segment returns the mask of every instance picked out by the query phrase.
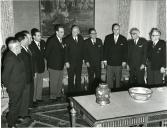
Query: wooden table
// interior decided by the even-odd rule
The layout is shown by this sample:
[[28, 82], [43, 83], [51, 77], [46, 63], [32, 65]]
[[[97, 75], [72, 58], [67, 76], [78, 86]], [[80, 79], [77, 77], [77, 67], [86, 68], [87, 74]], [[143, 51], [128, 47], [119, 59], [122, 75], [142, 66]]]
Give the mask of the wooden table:
[[76, 97], [71, 97], [70, 99], [72, 110], [71, 108], [72, 124], [73, 128], [75, 125], [76, 114], [80, 113], [86, 121], [90, 126], [99, 127], [114, 127], [135, 126], [160, 126], [167, 127], [167, 87], [162, 87], [164, 88], [152, 88], [153, 93], [151, 98], [147, 101], [143, 102], [138, 102], [131, 98], [128, 92], [128, 91], [117, 92], [111, 93], [111, 95], [110, 104], [104, 106], [100, 106], [100, 105], [96, 103], [96, 99], [95, 95], [80, 96]]

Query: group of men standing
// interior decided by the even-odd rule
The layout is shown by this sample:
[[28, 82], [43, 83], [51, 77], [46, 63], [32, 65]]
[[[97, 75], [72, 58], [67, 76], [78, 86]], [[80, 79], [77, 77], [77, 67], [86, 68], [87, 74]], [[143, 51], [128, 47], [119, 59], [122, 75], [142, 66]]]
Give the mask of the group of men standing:
[[7, 90], [9, 97], [9, 111], [6, 116], [7, 118], [8, 126], [11, 127], [15, 127], [16, 124], [24, 123], [28, 121], [30, 121], [31, 118], [29, 114], [29, 108], [35, 107], [34, 106], [36, 102], [42, 100], [42, 93], [43, 77], [42, 75], [45, 69], [44, 55], [45, 47], [45, 42], [42, 41], [40, 31], [35, 28], [31, 30], [31, 36], [28, 31], [22, 31], [15, 34], [15, 37], [10, 37], [6, 39], [7, 50], [6, 54], [3, 54], [4, 59], [3, 63], [2, 74], [2, 82], [7, 89]]
[[[8, 124], [10, 127], [15, 125], [18, 117], [28, 117], [28, 108], [32, 106], [34, 102], [42, 100], [42, 96], [43, 74], [46, 69], [45, 63], [47, 63], [47, 68], [49, 72], [50, 88], [50, 99], [54, 102], [62, 96], [62, 90], [63, 86], [62, 82], [63, 78], [63, 71], [66, 67], [68, 74], [68, 91], [73, 93], [73, 90], [79, 90], [82, 88], [81, 81], [82, 66], [84, 62], [88, 68], [89, 86], [88, 91], [95, 92], [96, 87], [101, 80], [101, 68], [103, 64], [106, 68], [107, 83], [111, 89], [114, 88], [120, 88], [122, 84], [120, 84], [122, 72], [122, 68], [127, 68], [130, 72], [130, 76], [129, 83], [140, 85], [145, 84], [144, 77], [145, 71], [147, 66], [147, 83], [151, 85], [156, 84], [162, 84], [162, 80], [166, 65], [166, 42], [160, 39], [161, 32], [156, 28], [152, 28], [150, 34], [150, 42], [143, 38], [139, 37], [140, 31], [136, 28], [132, 28], [130, 32], [132, 39], [128, 40], [122, 35], [120, 33], [120, 25], [116, 23], [112, 25], [112, 34], [106, 36], [103, 44], [101, 39], [97, 38], [97, 34], [96, 29], [90, 28], [88, 32], [90, 37], [88, 39], [84, 40], [80, 33], [79, 26], [73, 25], [71, 29], [71, 34], [64, 38], [64, 27], [59, 24], [55, 26], [55, 34], [47, 39], [46, 43], [41, 39], [41, 35], [39, 30], [35, 28], [31, 30], [31, 35], [26, 31], [19, 32], [15, 36], [8, 39], [7, 44], [9, 50], [5, 58], [3, 66], [4, 66], [2, 74], [2, 80], [7, 89], [9, 96], [9, 112], [7, 116]], [[32, 35], [33, 40], [30, 39]]]
[[[99, 82], [101, 82], [101, 68], [103, 64], [106, 68], [107, 83], [111, 89], [114, 88], [120, 88], [122, 84], [120, 84], [122, 73], [122, 68], [127, 68], [130, 72], [129, 84], [134, 85], [144, 85], [146, 82], [150, 85], [159, 84], [163, 84], [163, 76], [165, 72], [166, 62], [166, 42], [160, 39], [161, 32], [156, 28], [152, 28], [150, 34], [150, 42], [139, 36], [140, 32], [138, 28], [132, 28], [130, 31], [131, 39], [127, 40], [124, 36], [120, 34], [120, 24], [116, 23], [112, 25], [112, 33], [106, 36], [103, 44], [101, 39], [97, 38], [97, 34], [96, 29], [90, 28], [88, 32], [90, 37], [84, 40], [79, 31], [79, 26], [75, 25], [71, 27], [71, 34], [64, 38], [64, 30], [63, 26], [59, 25], [56, 26], [56, 34], [51, 37], [47, 40], [46, 51], [46, 59], [49, 67], [51, 94], [51, 99], [55, 99], [60, 96], [62, 85], [62, 79], [63, 69], [66, 68], [68, 72], [68, 87], [69, 91], [73, 91], [75, 89], [79, 90], [82, 88], [81, 83], [81, 78], [82, 66], [84, 63], [87, 67], [88, 71], [89, 84], [88, 91], [94, 92]], [[145, 80], [146, 68], [147, 70], [147, 80]], [[154, 45], [156, 41], [156, 48]], [[159, 60], [155, 62], [155, 60]]]
[[[166, 60], [166, 43], [165, 41], [160, 39], [161, 31], [157, 28], [152, 28], [150, 32], [150, 42], [145, 39], [139, 36], [140, 32], [138, 28], [131, 28], [130, 33], [131, 37], [128, 41], [125, 37], [120, 34], [120, 25], [118, 24], [113, 24], [112, 28], [113, 34], [106, 36], [104, 43], [104, 60], [107, 60], [107, 83], [109, 84], [110, 88], [113, 88], [113, 80], [115, 75], [116, 85], [116, 87], [120, 88], [120, 81], [122, 68], [126, 68], [128, 69], [130, 73], [129, 84], [132, 86], [141, 86], [147, 83], [149, 85], [159, 85], [163, 83], [163, 75], [165, 74]], [[147, 76], [146, 74], [147, 71]]]

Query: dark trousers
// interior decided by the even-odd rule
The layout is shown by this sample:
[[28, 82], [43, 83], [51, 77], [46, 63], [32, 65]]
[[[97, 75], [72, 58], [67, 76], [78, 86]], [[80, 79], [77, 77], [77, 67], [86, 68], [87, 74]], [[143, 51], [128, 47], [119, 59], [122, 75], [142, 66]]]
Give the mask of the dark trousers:
[[136, 85], [144, 85], [145, 83], [144, 78], [145, 70], [143, 69], [144, 70], [140, 70], [140, 67], [130, 67], [130, 77], [129, 82], [132, 86], [133, 84]]
[[90, 92], [93, 92], [94, 93], [98, 85], [101, 80], [101, 67], [99, 66], [91, 66], [88, 68], [88, 72], [89, 84], [89, 88], [88, 88]]
[[163, 74], [159, 72], [161, 71], [159, 70], [154, 70], [148, 69], [148, 73], [147, 78], [148, 85], [156, 85], [163, 84]]
[[33, 102], [34, 92], [34, 82], [33, 80], [30, 84], [29, 98], [29, 107], [32, 107], [33, 106]]
[[116, 88], [120, 88], [121, 75], [122, 71], [122, 67], [120, 66], [109, 66], [108, 64], [107, 69], [107, 83], [111, 89], [114, 88], [114, 78], [116, 81]]
[[8, 126], [14, 126], [16, 123], [16, 121], [18, 117], [22, 101], [22, 97], [21, 99], [23, 92], [24, 91], [19, 89], [19, 90], [14, 89], [16, 90], [7, 90], [9, 97], [9, 111], [7, 115], [7, 118]]
[[[74, 89], [81, 89], [81, 79], [82, 65], [78, 65], [74, 67], [73, 65], [70, 65], [70, 68], [66, 71], [68, 71], [68, 87], [69, 91], [72, 91]], [[75, 78], [75, 83], [74, 80], [74, 76]]]
[[50, 99], [56, 99], [57, 97], [61, 97], [62, 93], [61, 91], [62, 91], [63, 86], [62, 82], [63, 78], [63, 70], [58, 70], [50, 69], [49, 67], [48, 72], [49, 70], [50, 85]]
[[19, 112], [19, 115], [20, 117], [24, 117], [28, 116], [29, 101], [30, 93], [30, 83], [27, 83], [25, 86], [25, 87], [23, 91], [22, 97], [20, 97], [21, 99], [21, 104]]

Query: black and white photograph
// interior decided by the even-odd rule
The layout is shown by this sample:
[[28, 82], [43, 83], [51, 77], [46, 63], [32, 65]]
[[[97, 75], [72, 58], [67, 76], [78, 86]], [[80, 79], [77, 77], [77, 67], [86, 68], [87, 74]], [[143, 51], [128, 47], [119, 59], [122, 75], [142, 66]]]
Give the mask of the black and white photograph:
[[0, 23], [1, 27], [0, 34], [1, 62], [1, 128], [7, 128], [66, 127], [163, 127], [167, 127], [167, 14], [167, 0], [0, 0]]

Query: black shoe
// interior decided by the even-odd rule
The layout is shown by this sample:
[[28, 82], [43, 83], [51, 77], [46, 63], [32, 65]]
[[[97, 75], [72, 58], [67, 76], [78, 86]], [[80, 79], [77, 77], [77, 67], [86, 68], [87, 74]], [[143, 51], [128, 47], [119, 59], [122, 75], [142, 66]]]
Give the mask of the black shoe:
[[16, 124], [21, 124], [24, 120], [25, 119], [21, 117], [16, 120]]
[[15, 125], [13, 126], [8, 125], [8, 128], [17, 128]]
[[38, 102], [33, 102], [32, 108], [33, 107], [34, 108], [38, 106]]
[[37, 102], [43, 102], [43, 100], [37, 100]]
[[24, 122], [24, 124], [30, 122], [31, 120], [31, 116], [27, 116], [25, 117], [24, 118], [23, 124]]
[[57, 97], [56, 99], [48, 99], [52, 102], [50, 103], [54, 103], [58, 101]]

